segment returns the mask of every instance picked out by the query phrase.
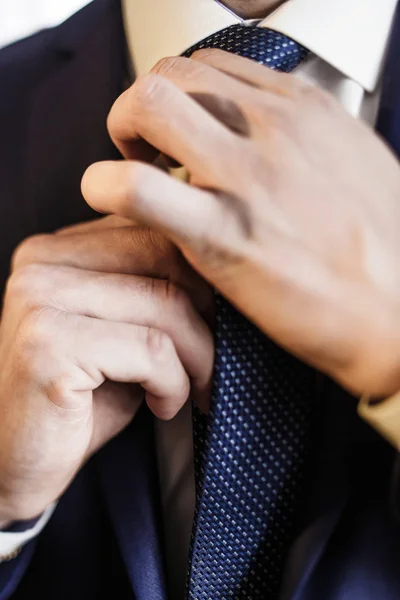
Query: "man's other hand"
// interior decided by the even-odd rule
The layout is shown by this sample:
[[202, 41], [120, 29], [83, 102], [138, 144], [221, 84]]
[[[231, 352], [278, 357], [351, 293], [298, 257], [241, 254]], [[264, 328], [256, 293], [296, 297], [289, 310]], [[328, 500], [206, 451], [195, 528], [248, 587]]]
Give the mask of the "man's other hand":
[[191, 392], [202, 409], [208, 398], [213, 367], [213, 339], [202, 315], [209, 316], [213, 296], [206, 285], [189, 267], [176, 248], [159, 235], [121, 219], [106, 218], [95, 222], [74, 226], [53, 235], [43, 235], [29, 238], [16, 250], [5, 296], [0, 331], [0, 523], [29, 518], [39, 514], [64, 491], [84, 461], [124, 428], [134, 416], [145, 394], [147, 403], [155, 415], [162, 419], [170, 419], [179, 411]]

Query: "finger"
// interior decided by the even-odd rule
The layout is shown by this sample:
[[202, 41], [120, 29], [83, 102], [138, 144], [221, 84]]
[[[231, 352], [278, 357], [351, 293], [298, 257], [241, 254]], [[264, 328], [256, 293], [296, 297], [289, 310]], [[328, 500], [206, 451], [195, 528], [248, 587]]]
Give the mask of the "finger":
[[203, 405], [208, 400], [212, 377], [214, 357], [214, 346], [211, 332], [184, 291], [164, 280], [115, 274], [104, 274], [65, 267], [40, 267], [30, 284], [35, 291], [21, 301], [25, 304], [19, 307], [19, 313], [24, 314], [38, 306], [45, 306], [70, 313], [113, 322], [128, 323], [160, 330], [169, 336], [174, 344], [178, 356], [191, 380], [196, 403]]
[[65, 235], [53, 235], [35, 236], [22, 243], [13, 256], [13, 272], [34, 264], [68, 266], [84, 270], [135, 275], [168, 279], [183, 288], [194, 300], [199, 311], [203, 314], [210, 310], [210, 293], [200, 276], [188, 265], [177, 248], [170, 243], [166, 238], [143, 227], [127, 227], [115, 229], [98, 230]]
[[97, 163], [88, 168], [82, 182], [82, 190], [86, 200], [95, 210], [113, 212], [128, 218], [137, 218], [149, 226], [160, 230], [177, 244], [188, 246], [204, 255], [212, 245], [228, 252], [235, 252], [239, 244], [250, 235], [249, 226], [250, 220], [243, 205], [233, 196], [220, 196], [197, 188], [175, 179], [160, 171], [146, 164], [125, 161]]
[[56, 235], [70, 235], [78, 233], [89, 233], [96, 231], [126, 227], [133, 227], [138, 224], [131, 220], [122, 218], [115, 215], [110, 215], [106, 217], [76, 224], [65, 227], [56, 231]]
[[[159, 330], [125, 323], [119, 323], [65, 313], [61, 316], [54, 311], [54, 317], [51, 329], [52, 334], [62, 341], [65, 356], [78, 366], [75, 378], [77, 389], [70, 391], [69, 406], [73, 406], [75, 394], [80, 407], [82, 403], [82, 395], [99, 387], [107, 380], [124, 383], [138, 383], [145, 389], [147, 402], [156, 416], [164, 420], [172, 419], [187, 400], [190, 392], [190, 383], [170, 337]], [[47, 353], [42, 353], [43, 366], [37, 361], [36, 368], [41, 371], [41, 387], [51, 397], [57, 395], [53, 387], [66, 389], [62, 384], [66, 367], [55, 352], [53, 358]], [[46, 381], [47, 372], [52, 372], [50, 380]]]
[[[40, 235], [29, 238], [23, 242], [14, 254], [13, 263], [13, 270], [19, 269], [30, 264], [50, 264], [76, 267], [85, 270], [122, 273], [165, 277], [170, 274], [169, 269], [178, 263], [179, 257], [177, 252], [167, 240], [143, 227], [100, 229], [92, 231], [72, 233], [68, 235]], [[154, 269], [160, 269], [157, 274]]]
[[153, 328], [164, 332], [171, 338], [182, 363], [193, 382], [198, 398], [207, 396], [212, 376], [214, 357], [212, 336], [204, 321], [198, 314], [188, 296], [181, 290], [167, 281], [140, 277], [91, 273], [68, 269], [69, 272], [59, 273], [60, 282], [53, 276], [52, 281], [55, 290], [62, 288], [62, 294], [45, 294], [52, 297], [55, 309], [61, 304], [67, 311], [72, 311], [96, 318], [129, 323]]
[[[235, 77], [233, 66], [232, 73], [225, 73], [204, 61], [187, 59], [180, 57], [165, 58], [158, 62], [153, 69], [154, 73], [167, 79], [177, 87], [186, 93], [217, 119], [234, 133], [244, 137], [251, 137], [253, 124], [257, 123], [257, 130], [261, 121], [265, 125], [276, 125], [276, 117], [288, 105], [303, 84], [296, 83], [297, 79], [285, 74], [275, 72], [248, 59], [244, 59], [226, 52], [217, 52], [221, 62], [229, 65], [232, 57], [232, 65], [239, 63], [237, 69], [238, 73]], [[256, 85], [255, 76], [246, 81], [242, 78], [240, 70], [245, 71], [247, 62], [254, 66], [261, 83], [261, 73], [263, 73], [263, 87]]]
[[91, 456], [107, 442], [121, 432], [133, 419], [141, 405], [144, 399], [144, 391], [139, 385], [135, 385], [124, 384], [107, 381], [93, 392], [93, 432], [91, 441], [86, 455], [86, 459]]
[[226, 170], [227, 159], [237, 150], [233, 134], [195, 101], [163, 77], [152, 75], [137, 79], [134, 85], [118, 98], [111, 110], [108, 120], [108, 126], [111, 137], [125, 158], [137, 158], [141, 156], [136, 149], [138, 141], [144, 140], [185, 167], [192, 173], [207, 172], [211, 186], [214, 175]]
[[[250, 135], [250, 124], [246, 116], [244, 108], [250, 103], [255, 104], [258, 92], [248, 85], [241, 82], [237, 79], [227, 75], [207, 64], [181, 57], [173, 57], [160, 60], [151, 71], [155, 74], [160, 75], [188, 94], [204, 108], [232, 131], [244, 135]], [[264, 91], [260, 98], [265, 106], [266, 99]], [[272, 101], [276, 102], [274, 96]]]
[[280, 96], [292, 96], [295, 91], [300, 89], [304, 85], [301, 80], [291, 75], [272, 70], [250, 59], [217, 49], [203, 49], [195, 52], [191, 57], [192, 60], [217, 69], [227, 75], [245, 83]]

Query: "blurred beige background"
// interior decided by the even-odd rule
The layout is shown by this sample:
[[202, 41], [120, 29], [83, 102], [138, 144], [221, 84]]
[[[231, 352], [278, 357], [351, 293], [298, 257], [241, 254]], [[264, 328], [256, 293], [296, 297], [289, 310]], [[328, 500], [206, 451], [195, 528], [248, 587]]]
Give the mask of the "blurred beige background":
[[54, 25], [61, 22], [85, 5], [91, 0], [0, 0], [0, 47], [26, 36], [40, 29]]

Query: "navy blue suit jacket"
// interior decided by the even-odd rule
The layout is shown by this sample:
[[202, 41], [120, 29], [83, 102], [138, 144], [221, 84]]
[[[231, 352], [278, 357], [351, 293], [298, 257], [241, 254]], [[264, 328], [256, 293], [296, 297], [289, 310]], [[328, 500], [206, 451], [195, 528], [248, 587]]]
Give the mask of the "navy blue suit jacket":
[[[0, 51], [0, 292], [7, 278], [12, 250], [24, 237], [95, 217], [80, 195], [80, 177], [91, 162], [119, 156], [108, 138], [105, 125], [107, 113], [126, 82], [125, 45], [119, 0], [96, 0], [60, 27], [42, 32]], [[142, 409], [135, 421], [86, 465], [65, 493], [41, 537], [27, 545], [17, 559], [0, 565], [0, 599], [85, 600], [107, 597], [142, 600], [166, 599], [163, 547], [152, 421], [147, 409]], [[356, 416], [356, 401], [331, 382], [328, 387], [319, 416], [318, 437], [310, 477], [310, 487], [297, 537], [287, 560], [280, 600], [398, 600], [400, 596], [400, 500], [397, 458], [392, 448]], [[398, 9], [386, 63], [378, 129], [400, 156], [400, 13]]]

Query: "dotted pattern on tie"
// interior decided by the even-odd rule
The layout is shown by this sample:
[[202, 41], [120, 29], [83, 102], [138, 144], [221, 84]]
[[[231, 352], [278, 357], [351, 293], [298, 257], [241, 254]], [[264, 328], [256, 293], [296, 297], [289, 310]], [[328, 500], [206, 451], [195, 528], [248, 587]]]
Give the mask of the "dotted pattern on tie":
[[[271, 600], [276, 598], [280, 587], [283, 565], [293, 533], [295, 511], [299, 500], [309, 442], [312, 408], [315, 395], [315, 373], [278, 347], [242, 316], [225, 300], [217, 294], [216, 359], [213, 397], [208, 420], [194, 407], [195, 457], [197, 504], [191, 549], [187, 592], [189, 600]], [[196, 49], [212, 47], [224, 49], [253, 59], [280, 71], [292, 71], [307, 54], [307, 50], [281, 34], [261, 28], [234, 25], [207, 38], [187, 51], [184, 56], [190, 56]]]
[[182, 55], [189, 58], [195, 51], [205, 48], [218, 48], [251, 59], [267, 66], [271, 69], [289, 73], [307, 56], [308, 50], [284, 35], [262, 27], [246, 26], [242, 24], [236, 24], [213, 34], [193, 46]]

